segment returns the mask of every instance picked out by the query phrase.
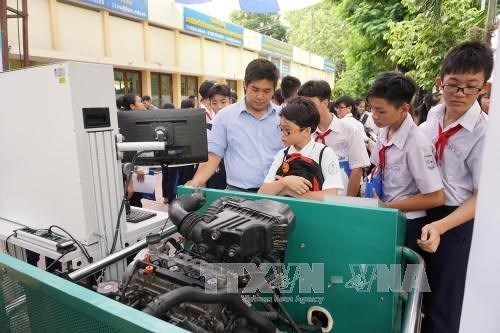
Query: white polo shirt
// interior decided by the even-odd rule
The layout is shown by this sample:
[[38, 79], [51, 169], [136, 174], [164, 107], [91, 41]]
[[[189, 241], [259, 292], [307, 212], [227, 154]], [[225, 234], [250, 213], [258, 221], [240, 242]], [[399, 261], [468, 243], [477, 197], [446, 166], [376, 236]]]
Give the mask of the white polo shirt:
[[[340, 173], [340, 168], [338, 159], [334, 151], [330, 148], [326, 147], [323, 152], [321, 163], [321, 168], [324, 179], [322, 186], [323, 190], [335, 188], [335, 189], [344, 189]], [[290, 146], [287, 154], [299, 153], [306, 157], [313, 159], [317, 163], [319, 164], [319, 159], [321, 151], [325, 145], [319, 142], [315, 142], [311, 139], [309, 143], [304, 146], [300, 151], [297, 151], [294, 146]], [[263, 183], [269, 183], [275, 180], [276, 173], [281, 166], [284, 159], [285, 148], [277, 153], [266, 177]]]
[[[459, 124], [463, 127], [455, 134], [448, 138], [447, 146], [444, 149], [442, 160], [440, 161], [439, 166], [444, 185], [446, 197], [445, 205], [454, 206], [459, 206], [472, 196], [474, 190], [478, 188], [480, 174], [482, 153], [487, 127], [487, 118], [483, 116], [479, 105], [476, 101], [470, 109], [466, 112], [455, 122], [443, 129], [445, 131]], [[445, 105], [441, 104], [433, 108], [433, 112], [429, 114], [426, 122], [420, 125], [420, 127], [426, 136], [434, 144], [438, 138], [439, 125], [443, 126], [443, 121], [445, 113]]]
[[[383, 201], [392, 201], [401, 200], [420, 193], [425, 194], [434, 192], [443, 188], [443, 184], [441, 178], [434, 156], [435, 151], [434, 147], [414, 122], [409, 112], [400, 128], [395, 133], [390, 141], [387, 140], [388, 127], [380, 129], [379, 139], [371, 156], [372, 163], [378, 166], [379, 162], [379, 152], [382, 146], [392, 145], [386, 151], [385, 156], [386, 158], [383, 182]], [[420, 211], [406, 212], [406, 218], [411, 219], [426, 216], [425, 210]]]
[[[325, 137], [325, 142], [328, 147], [331, 147], [337, 156], [340, 163], [347, 162], [350, 170], [357, 168], [370, 166], [370, 162], [364, 141], [362, 136], [358, 129], [351, 124], [347, 122], [340, 121], [334, 114], [328, 129], [333, 131]], [[341, 174], [344, 190], [338, 192], [338, 195], [344, 195], [348, 185], [348, 176], [341, 167]], [[318, 129], [311, 135], [314, 141], [316, 137], [316, 133], [323, 133]]]
[[365, 132], [364, 125], [359, 121], [353, 117], [352, 113], [349, 113], [340, 120], [349, 123], [358, 129], [358, 130], [361, 134], [363, 138], [364, 142], [368, 142], [369, 139]]

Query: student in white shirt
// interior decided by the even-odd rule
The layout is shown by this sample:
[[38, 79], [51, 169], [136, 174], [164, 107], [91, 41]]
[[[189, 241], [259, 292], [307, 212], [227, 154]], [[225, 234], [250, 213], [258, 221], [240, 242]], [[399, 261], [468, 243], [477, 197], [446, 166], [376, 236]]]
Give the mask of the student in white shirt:
[[419, 246], [429, 253], [426, 258], [427, 273], [432, 293], [424, 296], [427, 306], [423, 326], [423, 332], [439, 332], [454, 333], [459, 331], [461, 312], [468, 258], [472, 236], [481, 166], [481, 160], [487, 124], [477, 100], [478, 96], [486, 91], [493, 67], [493, 51], [481, 42], [465, 42], [453, 48], [446, 56], [442, 64], [440, 76], [435, 80], [442, 93], [443, 104], [438, 105], [430, 111], [426, 121], [420, 126], [428, 138], [435, 144], [438, 165], [444, 184], [446, 199], [444, 206], [429, 211], [431, 222], [423, 227]]
[[354, 117], [354, 113], [358, 113], [357, 112], [354, 105], [354, 100], [349, 96], [343, 96], [334, 101], [335, 108], [337, 112], [338, 117], [343, 121], [348, 122], [358, 129], [362, 135], [364, 139], [365, 143], [367, 143], [369, 139], [365, 132], [363, 124]]
[[[373, 178], [381, 179], [381, 188], [377, 188], [377, 195], [385, 207], [398, 209], [405, 213], [407, 220], [406, 244], [416, 250], [417, 239], [420, 235], [419, 228], [425, 221], [427, 209], [440, 206], [444, 201], [444, 194], [443, 185], [434, 156], [434, 147], [415, 124], [409, 112], [411, 108], [411, 101], [416, 90], [416, 85], [413, 80], [398, 72], [387, 72], [380, 75], [369, 89], [367, 93], [367, 99], [370, 104], [375, 124], [380, 127], [379, 138], [371, 156], [371, 162], [376, 166], [372, 173]], [[369, 197], [373, 193], [367, 193]]]
[[[333, 150], [321, 143], [313, 141], [310, 134], [315, 131], [320, 119], [318, 111], [311, 101], [302, 97], [295, 97], [280, 111], [280, 122], [281, 138], [286, 148], [277, 153], [262, 186], [257, 193], [277, 195], [284, 195], [301, 198], [323, 200], [325, 195], [337, 195], [337, 190], [343, 188], [338, 160]], [[295, 168], [292, 164], [299, 162]], [[292, 170], [295, 170], [297, 174], [293, 174]]]
[[201, 97], [200, 104], [200, 108], [204, 108], [205, 110], [205, 114], [207, 123], [211, 123], [215, 114], [211, 107], [211, 103], [208, 95], [210, 88], [212, 88], [215, 84], [215, 82], [207, 80], [206, 80], [200, 85], [199, 89], [199, 93]]
[[356, 196], [358, 195], [363, 174], [363, 168], [369, 166], [370, 164], [363, 137], [359, 130], [352, 125], [341, 121], [333, 114], [329, 110], [329, 101], [331, 94], [331, 89], [328, 83], [322, 80], [312, 80], [303, 84], [299, 90], [297, 95], [306, 97], [314, 103], [318, 110], [320, 115], [320, 121], [316, 130], [312, 136], [315, 141], [325, 144], [333, 149], [337, 156], [341, 167], [344, 190], [339, 190], [339, 195]]

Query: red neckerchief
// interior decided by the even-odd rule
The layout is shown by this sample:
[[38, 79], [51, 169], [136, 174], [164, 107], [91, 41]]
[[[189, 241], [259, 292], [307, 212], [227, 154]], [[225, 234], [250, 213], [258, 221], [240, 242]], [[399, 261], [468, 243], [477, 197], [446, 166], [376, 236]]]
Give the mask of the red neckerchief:
[[212, 120], [212, 116], [209, 111], [207, 111], [205, 112], [207, 119], [208, 117], [209, 122], [210, 121]]
[[436, 142], [435, 143], [436, 153], [435, 158], [438, 163], [442, 159], [445, 147], [446, 147], [449, 138], [455, 134], [461, 129], [463, 128], [461, 124], [459, 124], [443, 132], [442, 129], [441, 124], [438, 124], [438, 138]]
[[382, 174], [383, 175], [386, 163], [386, 151], [393, 145], [391, 144], [387, 145], [382, 145], [381, 149], [379, 151], [379, 168]]
[[321, 142], [321, 143], [326, 145], [325, 140], [326, 136], [328, 136], [332, 131], [333, 130], [329, 129], [323, 133], [322, 134], [317, 132], [315, 133], [316, 135], [315, 142]]

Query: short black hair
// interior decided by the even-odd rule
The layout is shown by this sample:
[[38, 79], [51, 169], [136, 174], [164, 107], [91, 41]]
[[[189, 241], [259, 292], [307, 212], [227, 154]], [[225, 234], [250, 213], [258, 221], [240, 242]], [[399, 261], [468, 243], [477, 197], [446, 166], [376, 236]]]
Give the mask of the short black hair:
[[298, 93], [299, 96], [310, 97], [316, 97], [321, 100], [325, 100], [325, 99], [329, 100], [331, 96], [331, 90], [330, 86], [327, 81], [321, 80], [310, 80], [305, 83], [299, 88]]
[[265, 80], [263, 79], [273, 82], [274, 89], [276, 89], [277, 84], [279, 77], [279, 71], [277, 67], [273, 63], [268, 60], [264, 59], [254, 59], [246, 66], [244, 81], [247, 87], [252, 81]]
[[335, 107], [337, 107], [341, 104], [343, 104], [348, 107], [351, 106], [354, 110], [355, 102], [350, 96], [345, 95], [340, 97], [334, 102]]
[[208, 93], [209, 89], [215, 85], [215, 82], [207, 80], [205, 80], [200, 86], [198, 91], [202, 98], [203, 99], [209, 98], [208, 97]]
[[285, 99], [291, 98], [297, 91], [300, 87], [301, 86], [301, 82], [298, 78], [289, 75], [282, 78], [280, 86], [281, 90], [281, 96]]
[[167, 101], [164, 105], [163, 103], [162, 109], [174, 109], [175, 107], [172, 103], [168, 102]]
[[308, 99], [303, 97], [295, 97], [280, 111], [280, 116], [298, 125], [299, 127], [304, 128], [311, 127], [311, 133], [315, 131], [319, 123], [320, 119], [319, 111], [317, 109], [314, 103]]
[[273, 99], [274, 99], [278, 102], [278, 106], [279, 105], [283, 104], [284, 100], [283, 96], [282, 95], [282, 91], [281, 89], [277, 89], [274, 93], [273, 95]]
[[149, 95], [146, 95], [142, 96], [142, 101], [151, 101], [151, 97]]
[[340, 104], [344, 104], [347, 107], [351, 107], [351, 113], [354, 117], [355, 118], [359, 120], [359, 114], [356, 107], [355, 101], [352, 97], [345, 95], [340, 97], [334, 102], [335, 109], [336, 107], [337, 109]]
[[194, 101], [188, 98], [189, 99], [185, 99], [181, 101], [181, 108], [194, 108], [195, 106], [195, 105]]
[[220, 95], [228, 97], [230, 97], [230, 89], [227, 85], [223, 84], [216, 84], [210, 88], [208, 92], [208, 96], [206, 96], [210, 99], [214, 97], [216, 95]]
[[238, 97], [236, 93], [237, 92], [235, 92], [231, 90], [230, 93], [230, 99], [232, 99], [232, 103], [236, 103], [238, 99]]
[[131, 105], [135, 104], [135, 100], [137, 95], [135, 93], [131, 92], [126, 94], [122, 97], [122, 108], [125, 110], [131, 110], [130, 105]]
[[372, 97], [381, 98], [387, 100], [389, 104], [399, 107], [405, 103], [411, 104], [412, 99], [417, 89], [417, 86], [414, 80], [408, 76], [406, 76], [400, 72], [391, 71], [382, 73], [374, 82], [367, 92], [367, 99], [374, 98]]
[[354, 101], [354, 105], [357, 107], [358, 106], [363, 102], [365, 102], [365, 99], [361, 98], [356, 98]]
[[492, 49], [481, 42], [473, 41], [469, 41], [460, 44], [454, 47], [448, 52], [443, 61], [441, 67], [441, 78], [448, 74], [453, 74], [476, 73], [483, 72], [485, 78], [485, 82], [490, 78], [493, 68], [493, 53]]

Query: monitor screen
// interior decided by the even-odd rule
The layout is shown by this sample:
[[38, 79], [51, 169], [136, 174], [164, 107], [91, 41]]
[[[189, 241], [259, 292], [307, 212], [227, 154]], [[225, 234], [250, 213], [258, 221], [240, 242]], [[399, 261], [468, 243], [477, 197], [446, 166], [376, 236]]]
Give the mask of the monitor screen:
[[[166, 141], [166, 150], [143, 153], [135, 161], [135, 165], [149, 165], [172, 164], [195, 163], [206, 161], [208, 157], [207, 146], [207, 131], [205, 113], [203, 109], [159, 109], [143, 111], [118, 111], [118, 124], [120, 133], [123, 137], [123, 142], [141, 142], [162, 141]], [[136, 152], [124, 152], [122, 162], [131, 162]]]

